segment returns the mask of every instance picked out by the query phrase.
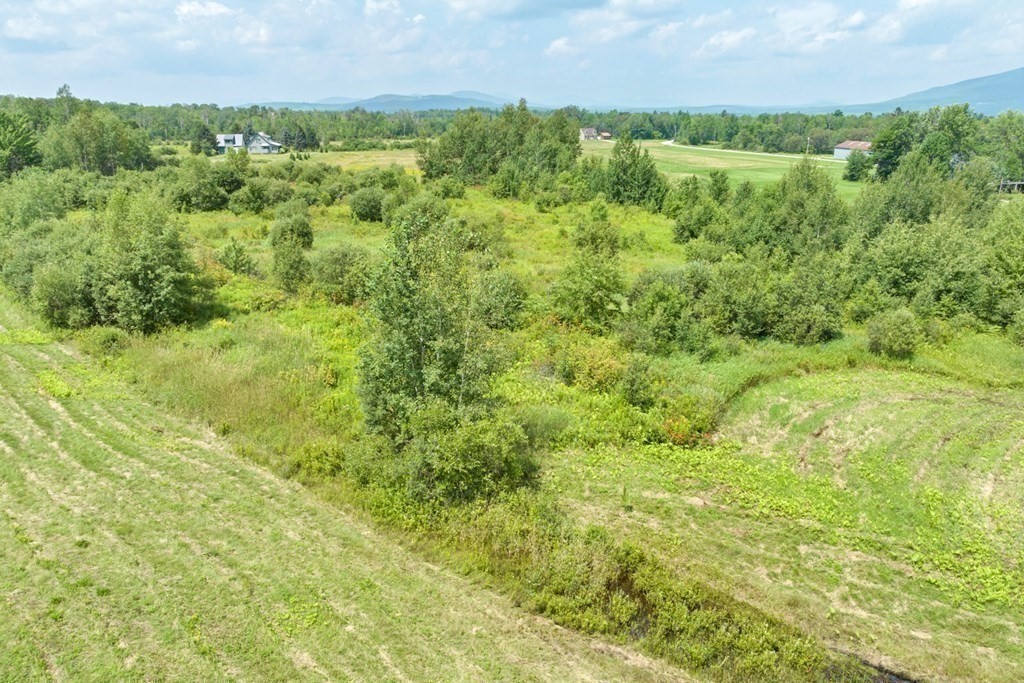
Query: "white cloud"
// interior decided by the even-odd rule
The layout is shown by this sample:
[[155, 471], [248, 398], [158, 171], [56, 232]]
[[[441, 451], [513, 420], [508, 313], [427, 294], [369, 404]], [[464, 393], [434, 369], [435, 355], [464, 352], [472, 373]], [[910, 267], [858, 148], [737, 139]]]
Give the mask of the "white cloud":
[[564, 36], [553, 40], [544, 50], [544, 55], [551, 57], [570, 55], [576, 52], [576, 48], [571, 45], [568, 37]]
[[571, 18], [570, 22], [577, 30], [580, 41], [590, 44], [598, 44], [607, 43], [630, 36], [651, 27], [656, 23], [654, 19], [648, 18], [637, 18], [628, 12], [621, 9], [604, 8], [580, 11]]
[[690, 21], [689, 24], [695, 28], [700, 28], [717, 25], [725, 22], [733, 17], [733, 10], [727, 9], [723, 11], [713, 14], [702, 14]]
[[844, 28], [856, 28], [862, 26], [865, 22], [867, 18], [864, 12], [860, 10], [857, 10], [845, 20], [842, 24]]
[[4, 22], [3, 35], [11, 39], [34, 40], [52, 37], [58, 34], [56, 27], [50, 23], [42, 20], [38, 13], [27, 17], [11, 17]]
[[679, 32], [687, 23], [677, 21], [659, 25], [650, 32], [649, 37], [656, 42], [664, 42], [675, 38]]
[[747, 27], [739, 30], [724, 30], [714, 34], [702, 44], [700, 48], [696, 51], [695, 56], [700, 57], [705, 57], [712, 56], [733, 50], [737, 48], [755, 36], [758, 32], [752, 27]]
[[721, 12], [710, 14], [701, 14], [695, 17], [658, 24], [648, 34], [651, 50], [660, 55], [667, 56], [680, 53], [682, 47], [688, 43], [692, 44], [699, 41], [694, 34], [700, 29], [721, 26], [730, 22], [734, 14], [733, 10], [728, 9]]
[[851, 35], [848, 30], [851, 20], [855, 22], [864, 20], [855, 15], [844, 18], [836, 5], [826, 2], [813, 2], [803, 6], [775, 10], [776, 40], [783, 48], [800, 52], [818, 52], [830, 43], [843, 41]]
[[885, 44], [894, 43], [904, 36], [904, 22], [900, 15], [894, 14], [888, 14], [881, 17], [870, 29], [868, 33], [869, 37], [875, 42]]
[[211, 1], [204, 2], [193, 0], [179, 3], [175, 8], [175, 14], [179, 20], [184, 20], [203, 19], [232, 14], [234, 11], [219, 2]]
[[269, 43], [271, 35], [270, 29], [267, 24], [260, 20], [250, 17], [246, 17], [237, 23], [234, 29], [234, 36], [238, 43], [242, 45], [262, 46]]
[[372, 16], [380, 14], [401, 14], [401, 7], [398, 0], [366, 0], [363, 9], [363, 14], [367, 16]]

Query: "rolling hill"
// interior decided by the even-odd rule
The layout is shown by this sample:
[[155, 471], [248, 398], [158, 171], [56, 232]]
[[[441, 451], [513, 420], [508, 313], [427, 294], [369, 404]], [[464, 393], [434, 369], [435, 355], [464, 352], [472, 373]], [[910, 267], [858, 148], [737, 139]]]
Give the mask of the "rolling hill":
[[[865, 111], [891, 111], [898, 107], [904, 110], [922, 110], [937, 106], [942, 106], [967, 102], [975, 111], [989, 115], [994, 115], [1009, 109], [1024, 110], [1024, 67], [988, 76], [966, 80], [952, 84], [928, 89], [873, 105], [863, 105]], [[853, 112], [855, 108], [846, 108]]]

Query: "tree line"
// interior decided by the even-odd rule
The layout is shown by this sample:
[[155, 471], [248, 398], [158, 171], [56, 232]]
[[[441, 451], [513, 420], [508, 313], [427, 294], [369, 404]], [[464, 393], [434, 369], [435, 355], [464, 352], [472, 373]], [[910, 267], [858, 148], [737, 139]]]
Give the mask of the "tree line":
[[[1005, 178], [1024, 179], [1024, 113], [1009, 111], [994, 117], [980, 116], [964, 106], [916, 112], [850, 115], [839, 110], [820, 114], [791, 113], [739, 115], [725, 111], [717, 114], [693, 114], [686, 112], [596, 112], [572, 106], [553, 111], [530, 112], [537, 118], [571, 122], [571, 128], [592, 127], [637, 140], [660, 139], [695, 145], [710, 144], [732, 149], [773, 152], [826, 154], [845, 139], [875, 141], [877, 149], [895, 149], [898, 157], [913, 140], [921, 142], [922, 131], [938, 124], [954, 136], [961, 135], [947, 124], [974, 129], [963, 152], [993, 157]], [[24, 122], [26, 131], [41, 138], [52, 128], [66, 124], [75, 113], [90, 111], [93, 119], [109, 119], [108, 113], [144, 140], [189, 142], [194, 152], [211, 152], [214, 134], [263, 131], [293, 150], [325, 149], [333, 141], [341, 150], [384, 145], [385, 141], [437, 139], [454, 125], [465, 125], [464, 112], [438, 111], [382, 113], [357, 109], [341, 111], [302, 111], [255, 106], [235, 108], [206, 104], [154, 106], [97, 102], [77, 99], [65, 85], [54, 98], [0, 97], [0, 112]], [[474, 110], [473, 115], [482, 121], [505, 117], [505, 107], [491, 110]]]

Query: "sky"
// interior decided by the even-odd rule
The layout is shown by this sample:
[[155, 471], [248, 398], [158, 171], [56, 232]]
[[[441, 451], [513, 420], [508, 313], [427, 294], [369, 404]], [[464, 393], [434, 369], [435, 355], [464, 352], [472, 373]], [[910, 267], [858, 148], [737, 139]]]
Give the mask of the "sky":
[[99, 100], [156, 104], [198, 102], [225, 105], [274, 101], [312, 101], [339, 96], [361, 98], [383, 93], [430, 94], [475, 90], [543, 105], [579, 104], [584, 106], [773, 105], [877, 102], [918, 90], [1024, 66], [1024, 4], [1007, 0], [864, 0], [860, 2], [795, 1], [718, 3], [702, 0], [7, 0], [0, 0], [0, 93], [51, 97], [66, 82], [76, 96]]

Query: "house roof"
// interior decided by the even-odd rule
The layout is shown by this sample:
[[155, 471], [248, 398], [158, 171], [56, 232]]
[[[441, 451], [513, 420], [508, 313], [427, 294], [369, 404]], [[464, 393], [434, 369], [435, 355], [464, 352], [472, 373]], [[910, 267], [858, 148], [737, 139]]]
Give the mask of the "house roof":
[[590, 127], [586, 128], [581, 128], [581, 132], [587, 133], [591, 133], [596, 134], [597, 132], [596, 128]]
[[[244, 147], [244, 135], [241, 133], [235, 133], [231, 134], [216, 134], [216, 144], [218, 147], [223, 146]], [[225, 138], [233, 138], [233, 142], [229, 145], [225, 143]]]
[[851, 141], [847, 140], [835, 146], [836, 149], [858, 150], [863, 151], [870, 151], [872, 146], [872, 142], [862, 141]]
[[[258, 138], [262, 138], [266, 143], [272, 146], [282, 146], [281, 144], [273, 140], [266, 134], [262, 132], [258, 132], [257, 135]], [[250, 144], [254, 141], [250, 140]]]

